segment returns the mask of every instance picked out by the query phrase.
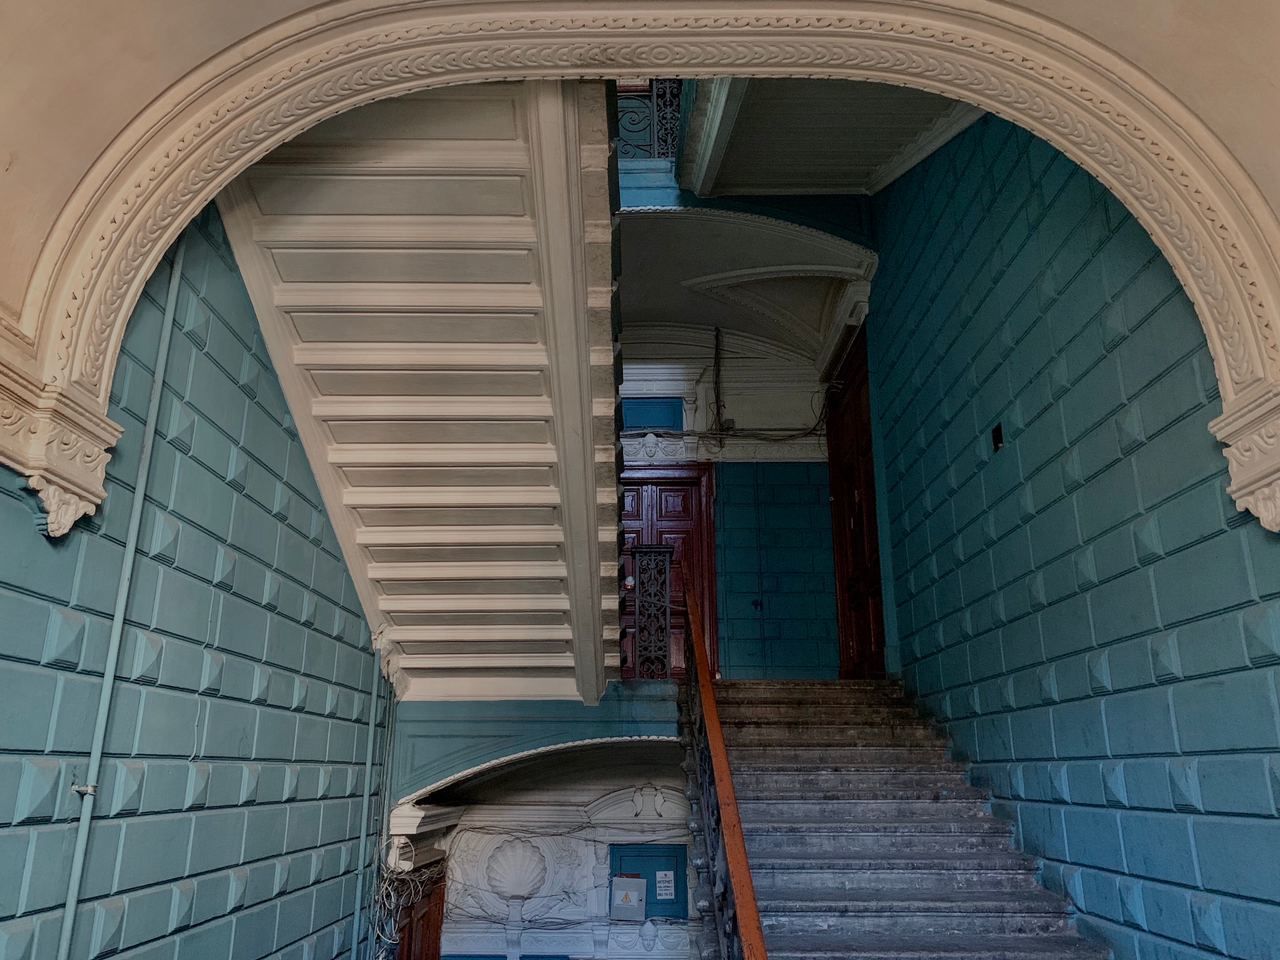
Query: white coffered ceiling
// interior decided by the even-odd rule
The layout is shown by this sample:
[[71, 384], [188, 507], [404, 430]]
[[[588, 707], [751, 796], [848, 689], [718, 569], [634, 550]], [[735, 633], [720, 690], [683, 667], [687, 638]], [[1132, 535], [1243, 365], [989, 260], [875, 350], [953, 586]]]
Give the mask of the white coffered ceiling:
[[370, 622], [380, 628], [400, 696], [411, 699], [599, 697], [617, 665], [616, 498], [608, 147], [603, 84], [540, 81], [461, 87], [375, 103], [323, 123], [260, 161], [219, 197], [219, 205], [307, 453]]
[[699, 81], [680, 163], [680, 185], [701, 195], [871, 194], [887, 185], [984, 114], [980, 109], [926, 92], [888, 84], [834, 80], [726, 79]]

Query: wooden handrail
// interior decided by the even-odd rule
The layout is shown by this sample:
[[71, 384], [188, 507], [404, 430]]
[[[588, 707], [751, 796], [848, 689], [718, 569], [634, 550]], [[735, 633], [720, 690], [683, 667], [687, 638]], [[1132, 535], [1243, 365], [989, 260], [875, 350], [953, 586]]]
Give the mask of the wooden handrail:
[[720, 823], [730, 883], [732, 887], [739, 938], [745, 960], [767, 960], [767, 954], [727, 751], [720, 721], [699, 603], [686, 581], [685, 598], [691, 634], [696, 678], [720, 810]]

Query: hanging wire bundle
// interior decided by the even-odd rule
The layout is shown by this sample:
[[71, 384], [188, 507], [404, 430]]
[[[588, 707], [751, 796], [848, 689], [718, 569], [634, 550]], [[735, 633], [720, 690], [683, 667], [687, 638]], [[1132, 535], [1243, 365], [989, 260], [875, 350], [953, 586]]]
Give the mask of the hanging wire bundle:
[[680, 439], [689, 438], [708, 443], [721, 450], [729, 440], [742, 440], [763, 443], [785, 443], [812, 437], [825, 438], [831, 395], [839, 385], [836, 381], [828, 384], [809, 399], [814, 420], [810, 425], [801, 427], [755, 428], [738, 427], [735, 423], [724, 419], [725, 402], [723, 397], [722, 380], [723, 354], [721, 329], [717, 327], [714, 332], [712, 364], [698, 377], [699, 383], [710, 371], [712, 384], [711, 421], [707, 430], [666, 430], [642, 428], [621, 431], [623, 436], [643, 436], [651, 433], [659, 437]]
[[399, 942], [398, 927], [402, 911], [427, 897], [438, 884], [444, 882], [446, 867], [445, 861], [441, 859], [415, 869], [403, 872], [383, 869], [374, 888], [370, 908], [370, 928], [372, 935], [374, 960], [391, 960], [397, 955]]

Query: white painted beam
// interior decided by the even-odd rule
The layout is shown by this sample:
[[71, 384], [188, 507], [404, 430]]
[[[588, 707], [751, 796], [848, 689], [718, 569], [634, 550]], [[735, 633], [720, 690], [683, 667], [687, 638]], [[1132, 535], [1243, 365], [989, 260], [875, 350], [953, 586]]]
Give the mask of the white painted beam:
[[[561, 497], [561, 520], [568, 542], [576, 547], [568, 554], [566, 576], [569, 595], [577, 690], [585, 704], [594, 705], [602, 697], [606, 681], [601, 643], [601, 593], [593, 423], [600, 401], [592, 398], [590, 380], [590, 334], [587, 315], [588, 290], [578, 145], [576, 85], [555, 81], [531, 82], [532, 189], [537, 218], [548, 346], [552, 361], [550, 370]], [[613, 416], [613, 402], [607, 403], [607, 416]]]
[[563, 562], [553, 561], [499, 562], [449, 562], [426, 561], [422, 562], [375, 562], [367, 564], [366, 571], [370, 578], [376, 580], [439, 580], [456, 581], [469, 580], [478, 582], [491, 580], [563, 579], [566, 575], [566, 567]]
[[349, 487], [343, 492], [343, 503], [353, 507], [496, 507], [557, 506], [561, 497], [554, 487], [548, 486], [475, 486]]
[[340, 466], [527, 466], [551, 465], [557, 462], [555, 447], [550, 444], [519, 444], [485, 443], [460, 444], [444, 443], [400, 443], [396, 444], [345, 444], [332, 446], [328, 452], [328, 462]]
[[539, 344], [471, 344], [418, 342], [410, 343], [344, 343], [298, 343], [293, 350], [294, 363], [309, 369], [377, 369], [384, 368], [400, 370], [437, 369], [540, 369], [548, 365], [547, 349]]
[[364, 527], [357, 532], [357, 542], [364, 546], [435, 546], [459, 544], [480, 546], [557, 545], [564, 543], [564, 532], [560, 527], [543, 525], [439, 525], [408, 527]]
[[550, 399], [536, 397], [486, 396], [464, 396], [402, 397], [397, 396], [347, 397], [339, 396], [317, 397], [311, 401], [311, 415], [323, 420], [336, 419], [366, 420], [377, 419], [543, 420], [548, 420], [554, 415]]

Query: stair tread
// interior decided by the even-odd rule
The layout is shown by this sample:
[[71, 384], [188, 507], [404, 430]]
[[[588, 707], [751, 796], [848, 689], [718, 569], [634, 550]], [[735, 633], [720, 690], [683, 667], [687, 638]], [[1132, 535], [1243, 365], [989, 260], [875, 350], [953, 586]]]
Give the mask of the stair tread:
[[[1012, 850], [993, 853], [964, 851], [935, 856], [923, 856], [917, 853], [891, 851], [871, 857], [850, 857], [844, 856], [824, 857], [810, 853], [790, 856], [781, 853], [765, 857], [752, 857], [751, 862], [752, 869], [767, 870], [818, 869], [834, 872], [847, 871], [869, 872], [910, 869], [929, 870], [981, 870], [993, 872], [1010, 871], [1031, 871], [1034, 861], [1025, 855]], [[981, 862], [994, 860], [1008, 861], [1007, 867], [976, 866]], [[906, 867], [905, 864], [928, 864], [922, 867]]]
[[1034, 936], [994, 935], [966, 938], [948, 937], [879, 936], [859, 938], [857, 945], [833, 943], [831, 938], [810, 934], [789, 934], [778, 932], [766, 936], [770, 957], [776, 960], [788, 960], [792, 957], [819, 957], [825, 960], [859, 960], [863, 958], [917, 960], [973, 958], [977, 960], [1020, 960], [1024, 958], [1055, 958], [1059, 960], [1094, 960], [1106, 956], [1105, 948], [1071, 934]]
[[833, 833], [838, 834], [870, 832], [918, 833], [922, 835], [961, 833], [1006, 835], [1012, 832], [1012, 825], [1004, 821], [979, 817], [961, 818], [933, 818], [844, 820], [831, 822], [831, 830], [815, 829], [813, 821], [767, 819], [743, 817], [744, 830], [749, 833], [770, 830], [785, 832], [792, 827], [797, 831], [809, 834]]
[[1067, 911], [1063, 900], [1045, 890], [984, 890], [922, 891], [913, 896], [908, 890], [852, 890], [835, 893], [802, 889], [777, 891], [756, 899], [763, 911], [796, 912], [800, 907], [816, 912], [878, 911], [883, 912], [961, 912], [965, 913], [1010, 912], [1015, 909], [1023, 912], [1060, 914]]

